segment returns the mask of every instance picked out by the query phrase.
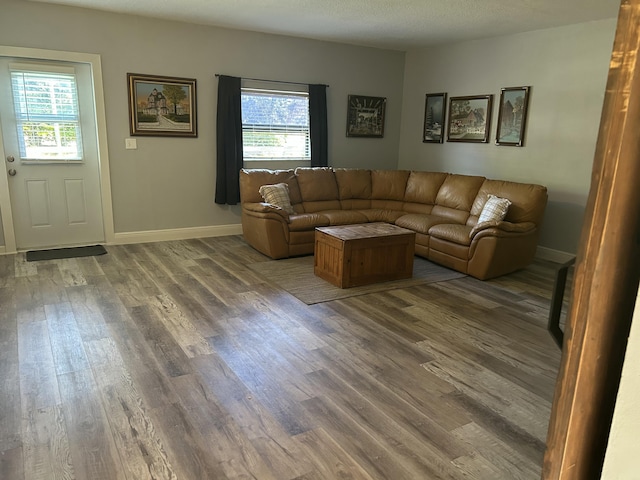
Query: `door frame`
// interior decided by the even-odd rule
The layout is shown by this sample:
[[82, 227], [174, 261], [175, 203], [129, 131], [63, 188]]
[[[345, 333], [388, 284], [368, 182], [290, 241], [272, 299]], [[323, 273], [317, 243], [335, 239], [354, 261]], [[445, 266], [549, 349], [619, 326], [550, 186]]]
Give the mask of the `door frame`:
[[[93, 95], [95, 103], [95, 115], [100, 182], [100, 189], [105, 240], [105, 244], [113, 244], [115, 239], [111, 191], [104, 94], [102, 78], [101, 59], [99, 54], [60, 51], [7, 46], [0, 45], [0, 57], [26, 58], [30, 59], [67, 62], [88, 64], [91, 70], [93, 86]], [[4, 253], [8, 254], [17, 252], [11, 201], [9, 194], [9, 186], [7, 168], [3, 168], [3, 174], [0, 174], [0, 211], [4, 236], [4, 246], [0, 246], [0, 254]], [[3, 166], [7, 167], [5, 161], [6, 156], [2, 136], [0, 134], [0, 150]]]

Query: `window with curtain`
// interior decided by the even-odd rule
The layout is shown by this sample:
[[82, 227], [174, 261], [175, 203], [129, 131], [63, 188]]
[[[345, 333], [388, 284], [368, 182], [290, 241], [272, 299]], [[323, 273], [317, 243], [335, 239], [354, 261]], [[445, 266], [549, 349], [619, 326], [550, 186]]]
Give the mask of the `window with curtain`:
[[62, 71], [38, 71], [11, 66], [11, 84], [14, 101], [16, 123], [21, 159], [28, 161], [55, 162], [65, 162], [82, 161], [83, 157], [76, 78], [72, 68]]
[[289, 91], [244, 87], [241, 91], [243, 159], [252, 161], [271, 160], [297, 160], [309, 161], [311, 157], [311, 150], [309, 112], [309, 94], [305, 91]]

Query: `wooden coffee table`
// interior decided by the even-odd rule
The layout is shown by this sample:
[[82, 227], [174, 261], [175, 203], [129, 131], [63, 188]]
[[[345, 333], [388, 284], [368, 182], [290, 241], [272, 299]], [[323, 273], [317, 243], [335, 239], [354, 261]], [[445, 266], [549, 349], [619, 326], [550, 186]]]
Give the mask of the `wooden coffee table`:
[[315, 233], [314, 274], [339, 287], [344, 288], [399, 279], [411, 278], [413, 271], [413, 262], [415, 247], [415, 232], [385, 223], [362, 224], [326, 227], [317, 227]]

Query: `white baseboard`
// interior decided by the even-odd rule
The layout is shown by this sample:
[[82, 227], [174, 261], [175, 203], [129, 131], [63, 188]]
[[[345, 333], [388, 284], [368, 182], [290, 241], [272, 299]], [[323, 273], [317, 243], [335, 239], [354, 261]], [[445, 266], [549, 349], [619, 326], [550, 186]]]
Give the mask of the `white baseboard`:
[[197, 238], [212, 237], [234, 235], [242, 234], [242, 226], [239, 224], [201, 227], [193, 227], [177, 229], [158, 230], [120, 233], [115, 233], [113, 244], [117, 245], [156, 242], [162, 241], [181, 240]]
[[575, 257], [575, 254], [570, 253], [549, 248], [540, 246], [537, 246], [536, 257], [543, 260], [551, 261], [557, 263], [563, 264]]

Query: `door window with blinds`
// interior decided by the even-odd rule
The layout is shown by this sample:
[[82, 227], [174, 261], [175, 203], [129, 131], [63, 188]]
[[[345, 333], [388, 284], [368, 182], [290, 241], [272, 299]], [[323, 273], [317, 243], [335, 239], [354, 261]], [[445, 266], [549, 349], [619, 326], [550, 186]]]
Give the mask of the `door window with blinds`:
[[243, 156], [244, 160], [310, 160], [309, 102], [308, 91], [296, 91], [243, 87], [241, 93], [242, 114]]
[[61, 67], [38, 68], [28, 65], [11, 65], [11, 83], [15, 112], [16, 124], [21, 160], [25, 163], [33, 162], [54, 163], [81, 162], [83, 157], [76, 77], [74, 69]]

